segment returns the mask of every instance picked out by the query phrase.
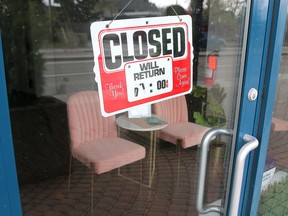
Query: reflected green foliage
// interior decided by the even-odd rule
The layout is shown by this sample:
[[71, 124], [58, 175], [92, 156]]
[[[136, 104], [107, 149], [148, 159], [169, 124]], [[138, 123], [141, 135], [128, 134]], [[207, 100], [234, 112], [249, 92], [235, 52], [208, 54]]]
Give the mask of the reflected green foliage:
[[206, 87], [198, 86], [196, 86], [193, 90], [191, 94], [196, 98], [203, 100], [204, 100], [206, 99], [207, 89]]
[[217, 84], [210, 88], [212, 89], [207, 89], [206, 87], [202, 87], [198, 86], [194, 88], [191, 94], [199, 101], [201, 102], [203, 107], [203, 111], [201, 112], [197, 111], [193, 113], [193, 116], [195, 120], [195, 123], [211, 127], [223, 126], [226, 122], [226, 118], [224, 109], [222, 104], [226, 96], [225, 89], [218, 84]]
[[256, 215], [263, 216], [271, 216], [269, 215], [281, 216], [288, 215], [288, 199], [287, 201], [288, 195], [288, 178], [287, 176], [284, 180], [271, 185], [267, 189], [262, 192], [260, 203], [259, 201], [258, 214]]

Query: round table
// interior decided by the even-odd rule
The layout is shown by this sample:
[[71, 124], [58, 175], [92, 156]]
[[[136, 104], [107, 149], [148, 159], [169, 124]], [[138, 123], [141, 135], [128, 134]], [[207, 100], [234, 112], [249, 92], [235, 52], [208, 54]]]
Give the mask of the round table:
[[134, 131], [141, 131], [145, 132], [146, 131], [150, 132], [150, 140], [149, 161], [149, 182], [147, 186], [151, 188], [153, 178], [155, 170], [156, 153], [157, 135], [157, 131], [158, 131], [166, 127], [167, 127], [168, 123], [164, 117], [156, 115], [151, 115], [151, 117], [132, 118], [128, 118], [128, 116], [126, 115], [122, 115], [118, 117], [117, 116], [116, 122], [117, 126], [121, 128]]

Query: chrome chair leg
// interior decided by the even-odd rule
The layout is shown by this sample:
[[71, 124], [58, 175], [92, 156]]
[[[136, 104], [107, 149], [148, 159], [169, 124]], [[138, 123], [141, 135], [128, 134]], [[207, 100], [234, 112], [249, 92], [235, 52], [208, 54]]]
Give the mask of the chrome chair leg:
[[140, 191], [142, 191], [143, 179], [143, 164], [141, 159], [140, 162], [140, 180], [139, 178], [140, 186]]
[[177, 140], [176, 150], [177, 162], [177, 187], [178, 189], [180, 178], [180, 168], [181, 152], [181, 140]]
[[94, 165], [91, 165], [91, 215], [93, 215], [94, 209]]
[[70, 190], [71, 179], [72, 165], [72, 158], [73, 160], [72, 155], [70, 152], [70, 155], [69, 167], [68, 182], [68, 189]]
[[[117, 172], [118, 176], [119, 176], [127, 180], [131, 181], [140, 185], [141, 186], [145, 186], [147, 185], [143, 184], [143, 177], [142, 173], [143, 171], [142, 164], [142, 160], [140, 160], [140, 180], [138, 181], [130, 177], [126, 176], [121, 173], [121, 169], [120, 167], [116, 170], [118, 170], [118, 174]], [[148, 188], [148, 185], [147, 186]]]

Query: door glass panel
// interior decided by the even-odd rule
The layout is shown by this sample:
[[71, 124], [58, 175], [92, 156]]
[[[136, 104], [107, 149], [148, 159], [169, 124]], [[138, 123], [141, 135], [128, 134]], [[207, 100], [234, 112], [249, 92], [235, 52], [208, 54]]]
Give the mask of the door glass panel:
[[288, 41], [287, 26], [288, 22], [286, 20], [286, 30], [282, 50], [282, 55], [279, 74], [278, 77], [277, 91], [276, 96], [270, 136], [268, 149], [264, 172], [262, 181], [261, 196], [258, 209], [258, 215], [288, 215], [288, 204], [287, 200], [288, 194], [288, 174], [287, 176], [288, 168], [287, 158], [288, 150], [288, 141], [287, 137], [288, 133], [288, 93], [287, 89], [288, 79], [287, 67], [288, 67], [287, 45]]
[[[146, 155], [142, 162], [142, 167], [136, 162], [122, 168], [121, 172], [137, 179], [141, 172], [144, 184], [151, 187], [141, 186], [118, 176], [117, 169], [94, 176], [91, 183], [91, 171], [73, 155], [71, 174], [69, 168], [70, 160], [70, 136], [67, 113], [67, 99], [75, 93], [82, 91], [97, 91], [97, 85], [94, 79], [93, 66], [94, 66], [90, 32], [90, 24], [98, 20], [111, 20], [117, 15], [117, 19], [135, 19], [141, 17], [164, 16], [178, 14], [187, 14], [192, 15], [194, 56], [193, 63], [193, 91], [185, 96], [186, 102], [184, 109], [188, 110], [188, 122], [211, 128], [220, 127], [234, 129], [238, 98], [241, 85], [243, 50], [245, 46], [246, 1], [204, 0], [191, 1], [187, 0], [178, 1], [136, 0], [131, 2], [127, 0], [91, 1], [53, 0], [31, 1], [16, 0], [0, 2], [0, 26], [2, 33], [9, 104], [18, 177], [23, 211], [23, 215], [85, 215], [91, 212], [91, 192], [93, 188], [93, 210], [96, 215], [196, 215], [196, 196], [198, 184], [200, 141], [188, 147], [180, 142], [179, 149], [172, 140], [157, 139], [155, 154], [151, 156], [150, 131], [142, 132], [120, 128], [120, 137], [130, 140], [146, 148]], [[232, 146], [232, 139], [226, 136], [219, 136], [214, 140], [209, 151], [206, 175], [204, 199], [205, 204], [215, 203], [220, 206], [224, 206], [227, 183], [227, 174]], [[67, 183], [69, 173], [71, 175], [70, 188]], [[179, 114], [179, 107], [177, 112], [169, 114], [175, 117]], [[203, 134], [198, 133], [194, 135], [201, 139]], [[186, 127], [179, 128], [179, 135]], [[285, 119], [281, 112], [278, 117]], [[154, 168], [150, 169], [151, 161]]]

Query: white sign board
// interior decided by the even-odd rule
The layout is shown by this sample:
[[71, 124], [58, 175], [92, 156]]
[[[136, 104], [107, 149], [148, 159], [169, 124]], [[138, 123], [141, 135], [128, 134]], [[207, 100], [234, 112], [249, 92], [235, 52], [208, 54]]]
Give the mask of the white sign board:
[[144, 104], [150, 104], [173, 97], [188, 93], [192, 90], [192, 62], [193, 58], [192, 35], [192, 20], [188, 14], [183, 16], [174, 16], [121, 20], [93, 22], [91, 26], [91, 34], [94, 56], [95, 65], [94, 67], [95, 79], [98, 84], [98, 88], [101, 104], [102, 116], [108, 116], [116, 114]]

